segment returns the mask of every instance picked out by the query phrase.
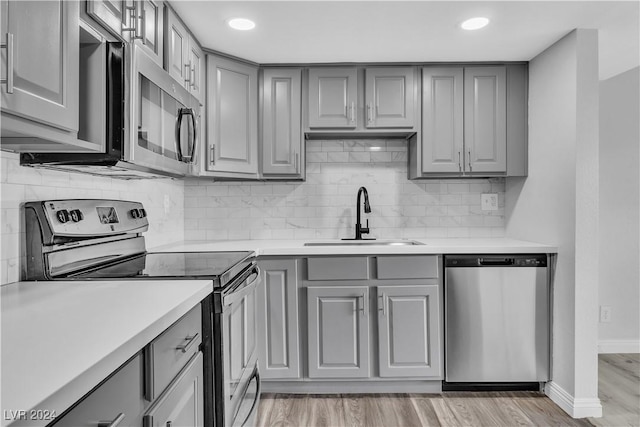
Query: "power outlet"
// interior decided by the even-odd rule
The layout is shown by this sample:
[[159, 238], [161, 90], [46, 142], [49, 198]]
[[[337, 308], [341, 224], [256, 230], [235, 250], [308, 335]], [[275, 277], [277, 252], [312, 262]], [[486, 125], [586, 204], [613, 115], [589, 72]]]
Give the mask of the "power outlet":
[[498, 209], [498, 194], [494, 193], [485, 193], [481, 195], [481, 209], [484, 211], [494, 211]]
[[600, 323], [607, 323], [611, 322], [612, 310], [610, 306], [600, 306], [600, 320], [599, 318]]

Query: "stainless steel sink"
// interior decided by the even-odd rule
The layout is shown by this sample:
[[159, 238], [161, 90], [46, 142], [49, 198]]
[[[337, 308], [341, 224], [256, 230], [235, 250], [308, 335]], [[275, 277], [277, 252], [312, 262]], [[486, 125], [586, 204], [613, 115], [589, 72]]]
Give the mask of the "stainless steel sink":
[[397, 240], [343, 240], [337, 241], [315, 242], [310, 242], [304, 243], [304, 246], [402, 246], [421, 245], [425, 245], [419, 241], [399, 239]]

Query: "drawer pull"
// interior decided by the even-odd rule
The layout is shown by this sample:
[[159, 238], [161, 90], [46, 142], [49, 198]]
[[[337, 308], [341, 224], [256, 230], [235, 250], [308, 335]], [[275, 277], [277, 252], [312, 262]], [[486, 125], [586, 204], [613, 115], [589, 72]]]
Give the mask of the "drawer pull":
[[14, 35], [11, 33], [6, 33], [6, 43], [0, 43], [0, 48], [6, 48], [7, 50], [6, 59], [7, 57], [6, 70], [6, 78], [0, 80], [0, 83], [6, 83], [6, 92], [13, 95], [14, 89], [14, 81], [13, 77], [14, 73]]
[[98, 423], [98, 427], [117, 427], [125, 418], [125, 414], [123, 413], [119, 413], [116, 418], [115, 418], [111, 421], [99, 421]]
[[184, 339], [188, 341], [184, 345], [180, 345], [176, 347], [176, 350], [180, 350], [184, 353], [186, 353], [189, 349], [196, 341], [196, 340], [200, 333], [196, 333], [192, 336], [188, 336]]

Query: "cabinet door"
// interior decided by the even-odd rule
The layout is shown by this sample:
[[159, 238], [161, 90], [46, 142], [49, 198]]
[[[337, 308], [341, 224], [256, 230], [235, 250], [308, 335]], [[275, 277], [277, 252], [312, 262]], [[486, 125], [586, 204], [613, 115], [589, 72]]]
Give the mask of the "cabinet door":
[[[66, 130], [77, 132], [79, 121], [78, 117], [79, 105], [79, 2], [59, 0], [55, 1], [11, 1], [1, 1], [1, 32], [4, 44], [9, 38], [8, 49], [2, 49], [2, 78], [10, 78], [13, 87], [9, 89], [10, 83], [2, 85], [1, 93], [2, 97], [1, 106], [3, 112], [7, 112]], [[8, 64], [7, 51], [11, 51], [13, 58], [12, 64]]]
[[464, 103], [463, 80], [463, 68], [424, 67], [423, 71], [422, 130], [422, 173], [436, 172], [443, 173], [462, 173], [463, 169], [462, 163], [464, 158], [463, 151], [463, 107]]
[[271, 69], [267, 68], [263, 71], [262, 142], [262, 174], [269, 174], [289, 176], [300, 175], [301, 169], [302, 144], [301, 121], [301, 69]]
[[308, 96], [309, 102], [309, 128], [355, 128], [357, 124], [357, 69], [350, 67], [342, 67], [340, 68], [313, 68], [309, 70], [309, 92]]
[[464, 93], [465, 101], [464, 121], [465, 143], [465, 168], [467, 172], [506, 172], [506, 67], [466, 67], [464, 71], [465, 75]]
[[414, 127], [415, 94], [414, 90], [415, 80], [413, 67], [403, 67], [399, 68], [366, 68], [366, 81], [365, 100], [366, 128], [410, 128]]
[[199, 351], [175, 380], [167, 391], [156, 401], [151, 409], [145, 415], [143, 419], [145, 427], [186, 426], [199, 427], [204, 425], [203, 402], [203, 354]]
[[307, 287], [308, 316], [308, 365], [310, 378], [370, 378], [369, 359], [369, 288], [365, 286], [337, 286], [335, 287]]
[[440, 377], [439, 299], [437, 284], [429, 286], [378, 286], [378, 295], [379, 371], [381, 377]]
[[237, 62], [209, 55], [207, 65], [207, 73], [208, 77], [207, 92], [208, 104], [207, 123], [209, 148], [207, 165], [209, 171], [234, 173], [257, 174], [258, 169], [257, 154], [257, 68]]
[[191, 93], [196, 97], [201, 104], [204, 104], [205, 100], [205, 88], [204, 81], [205, 57], [203, 52], [196, 40], [191, 37], [189, 39], [189, 60], [190, 74], [188, 79]]
[[127, 1], [119, 0], [86, 0], [87, 14], [115, 35], [129, 41], [129, 36], [128, 31], [122, 29], [130, 28], [132, 13], [133, 9], [127, 9], [128, 6], [132, 8], [133, 6], [129, 5]]
[[166, 54], [165, 61], [167, 70], [171, 76], [188, 89], [192, 72], [189, 62], [190, 58], [189, 41], [190, 36], [186, 28], [179, 19], [172, 9], [167, 8], [166, 24], [167, 38]]
[[135, 41], [138, 45], [142, 46], [145, 51], [159, 66], [163, 67], [164, 27], [164, 7], [162, 1], [158, 0], [138, 0], [136, 6], [139, 11], [138, 34], [141, 38]]
[[142, 420], [142, 414], [144, 410], [143, 387], [143, 369], [142, 356], [139, 354], [128, 362], [68, 413], [61, 418], [57, 419], [55, 423], [55, 427], [94, 427], [101, 422], [107, 425], [119, 418], [121, 421], [118, 425], [122, 427], [140, 427]]
[[300, 378], [298, 319], [298, 301], [297, 260], [276, 260], [260, 261], [259, 265], [262, 272], [262, 280], [258, 290], [258, 355], [261, 377], [265, 379], [277, 379]]

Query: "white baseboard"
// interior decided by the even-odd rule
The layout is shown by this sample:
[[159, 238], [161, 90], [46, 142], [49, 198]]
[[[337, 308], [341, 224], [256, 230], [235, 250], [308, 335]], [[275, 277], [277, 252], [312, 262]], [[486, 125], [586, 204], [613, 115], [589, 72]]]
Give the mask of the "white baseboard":
[[556, 382], [548, 382], [545, 387], [545, 394], [555, 403], [572, 417], [577, 418], [595, 417], [596, 418], [602, 417], [602, 406], [600, 400], [597, 398], [585, 398], [577, 399], [561, 387]]
[[598, 343], [598, 354], [623, 353], [640, 353], [640, 340], [600, 340]]

